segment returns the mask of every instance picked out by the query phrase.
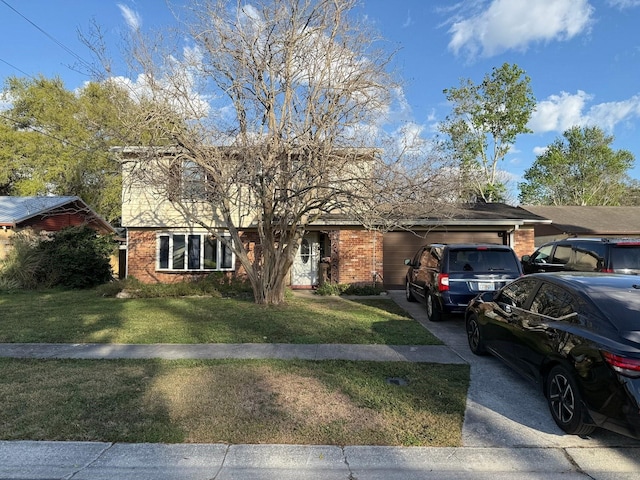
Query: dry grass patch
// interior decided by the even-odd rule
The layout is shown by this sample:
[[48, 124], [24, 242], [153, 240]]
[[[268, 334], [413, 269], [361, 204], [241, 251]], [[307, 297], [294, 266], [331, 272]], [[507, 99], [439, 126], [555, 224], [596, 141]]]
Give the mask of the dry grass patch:
[[[0, 359], [0, 439], [121, 441], [126, 442], [265, 443], [304, 444], [458, 446], [460, 442], [469, 373], [467, 366], [382, 362], [246, 360], [206, 361], [43, 361]], [[401, 377], [409, 383], [404, 387], [387, 383], [389, 377]]]

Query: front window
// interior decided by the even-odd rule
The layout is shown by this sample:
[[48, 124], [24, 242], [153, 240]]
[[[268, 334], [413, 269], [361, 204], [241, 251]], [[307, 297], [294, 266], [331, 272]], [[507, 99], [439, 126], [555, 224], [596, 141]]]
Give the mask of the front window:
[[233, 270], [235, 261], [231, 249], [222, 241], [206, 234], [190, 233], [164, 233], [157, 236], [157, 266], [158, 270], [189, 271], [210, 271]]

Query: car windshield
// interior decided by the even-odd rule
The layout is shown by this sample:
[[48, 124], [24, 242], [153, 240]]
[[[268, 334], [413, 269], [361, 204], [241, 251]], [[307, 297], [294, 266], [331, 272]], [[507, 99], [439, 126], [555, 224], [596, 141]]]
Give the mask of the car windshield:
[[625, 270], [629, 270], [640, 271], [640, 244], [634, 244], [620, 244], [611, 248], [611, 267], [614, 271]]
[[450, 251], [450, 272], [482, 272], [505, 271], [518, 271], [518, 267], [516, 261], [516, 257], [509, 250], [483, 249], [461, 249]]

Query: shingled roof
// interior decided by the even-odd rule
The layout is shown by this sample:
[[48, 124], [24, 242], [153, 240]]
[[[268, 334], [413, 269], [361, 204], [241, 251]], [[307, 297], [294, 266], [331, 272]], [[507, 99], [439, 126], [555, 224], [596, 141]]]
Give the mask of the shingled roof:
[[[410, 218], [403, 219], [407, 225], [420, 226], [458, 226], [481, 225], [518, 225], [550, 223], [550, 220], [531, 211], [526, 210], [520, 207], [513, 206], [503, 203], [476, 203], [470, 204], [451, 205], [439, 212], [428, 217]], [[320, 222], [327, 224], [358, 224], [358, 220], [345, 215], [337, 214], [328, 214], [321, 217]]]
[[[640, 207], [610, 206], [524, 206], [523, 208], [534, 214], [550, 219], [553, 222], [549, 225], [540, 226], [540, 230], [547, 230], [543, 234], [560, 233], [570, 235], [640, 236]], [[538, 227], [535, 234], [538, 235]]]

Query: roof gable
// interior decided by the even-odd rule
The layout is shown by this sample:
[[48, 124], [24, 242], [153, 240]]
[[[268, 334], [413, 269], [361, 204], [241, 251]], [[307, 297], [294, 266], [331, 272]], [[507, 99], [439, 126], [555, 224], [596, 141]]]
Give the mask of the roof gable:
[[116, 233], [112, 226], [93, 211], [83, 200], [76, 196], [26, 196], [22, 197], [14, 196], [0, 196], [0, 226], [10, 227], [15, 228], [35, 218], [43, 218], [69, 212], [62, 212], [61, 210], [66, 209], [71, 212], [81, 214], [86, 217], [86, 220], [94, 224], [96, 227], [104, 232]]
[[27, 196], [23, 197], [11, 196], [0, 196], [0, 225], [14, 226], [36, 216], [40, 215], [69, 203], [79, 200], [79, 197], [65, 196], [48, 197], [38, 196]]

